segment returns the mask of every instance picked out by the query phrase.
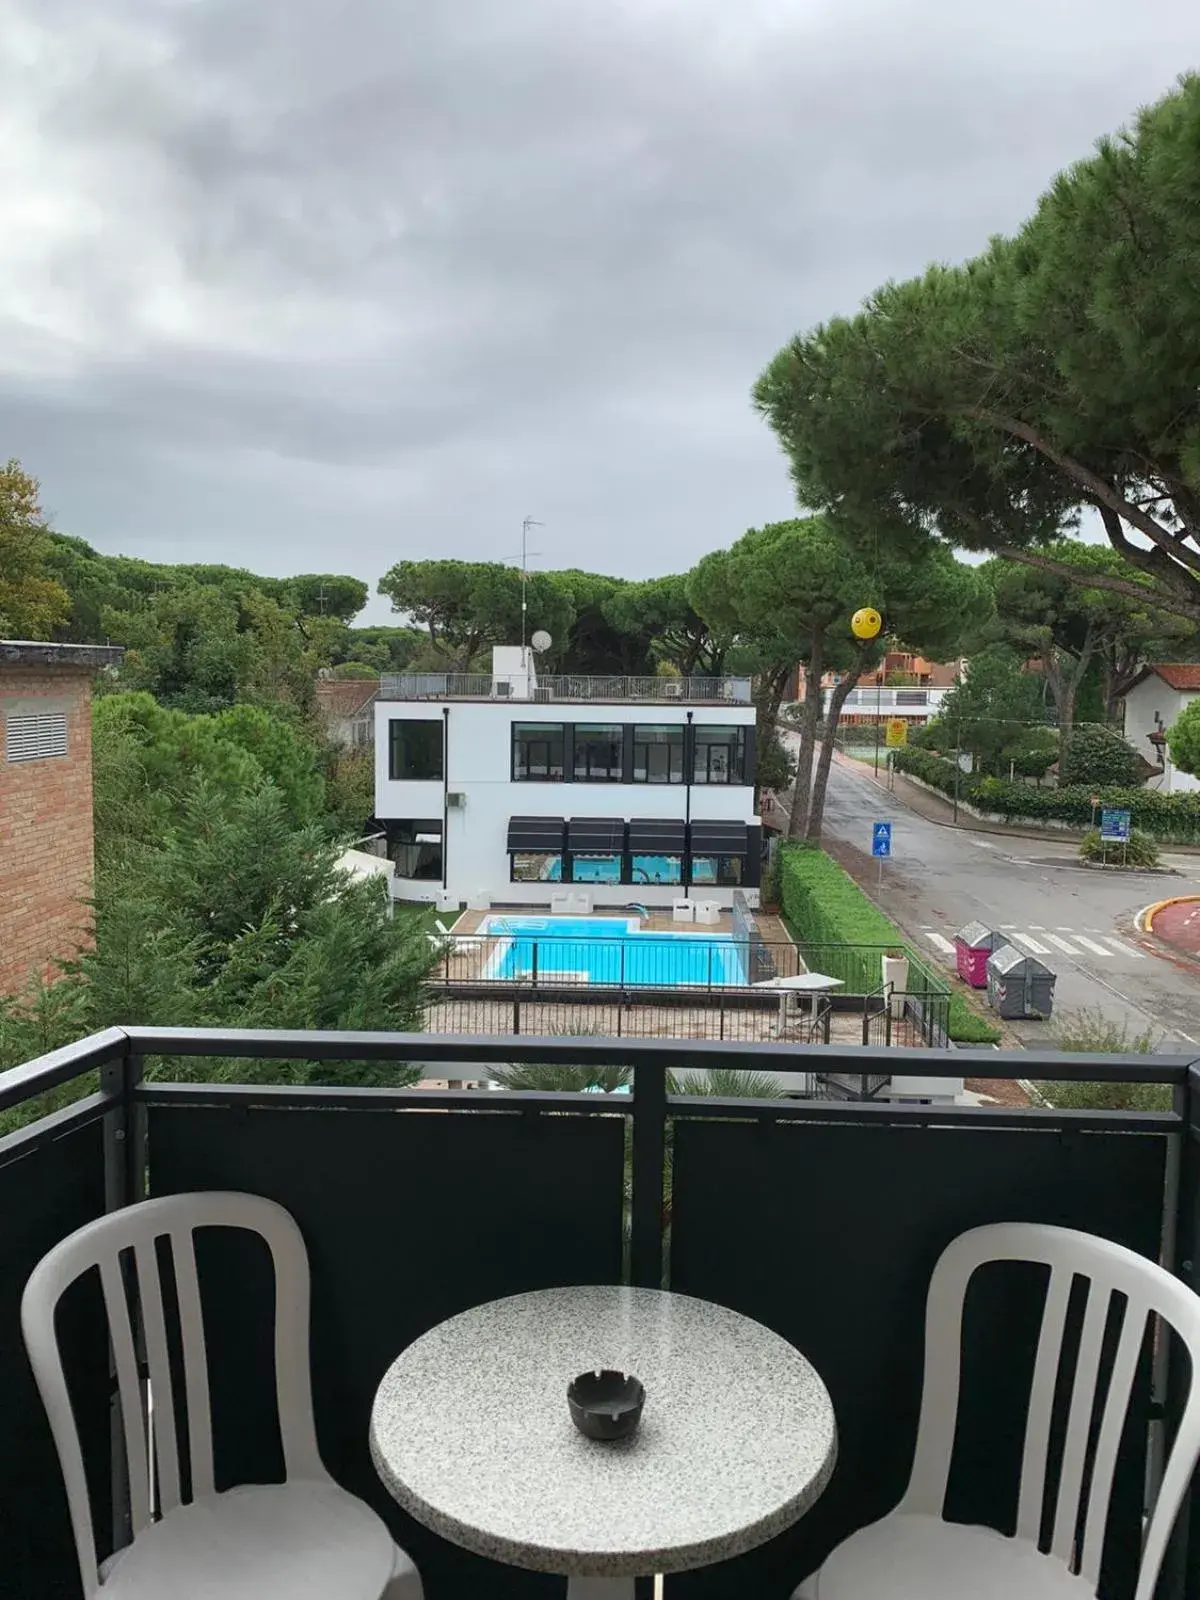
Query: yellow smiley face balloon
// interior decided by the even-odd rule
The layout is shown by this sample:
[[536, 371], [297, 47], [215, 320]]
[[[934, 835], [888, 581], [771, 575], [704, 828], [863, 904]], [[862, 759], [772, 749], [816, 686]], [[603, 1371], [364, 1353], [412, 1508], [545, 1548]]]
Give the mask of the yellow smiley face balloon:
[[875, 638], [880, 632], [882, 625], [882, 619], [878, 611], [871, 607], [864, 607], [856, 611], [851, 620], [851, 629], [856, 638], [863, 640], [869, 640]]

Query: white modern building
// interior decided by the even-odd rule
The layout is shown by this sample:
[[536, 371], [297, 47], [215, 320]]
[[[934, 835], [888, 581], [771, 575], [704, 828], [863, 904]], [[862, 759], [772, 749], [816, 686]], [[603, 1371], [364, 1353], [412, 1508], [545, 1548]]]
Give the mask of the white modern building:
[[1124, 737], [1143, 759], [1159, 764], [1160, 774], [1148, 780], [1146, 787], [1165, 793], [1195, 792], [1200, 789], [1200, 779], [1178, 769], [1171, 760], [1165, 734], [1182, 712], [1200, 693], [1200, 663], [1157, 663], [1146, 666], [1124, 697]]
[[492, 673], [384, 677], [375, 707], [376, 818], [387, 835], [394, 898], [443, 906], [552, 905], [552, 897], [571, 890], [581, 910], [639, 903], [661, 907], [684, 895], [731, 904], [736, 889], [756, 905], [761, 863], [761, 825], [754, 811], [755, 715], [749, 679], [538, 678], [532, 654], [515, 646], [495, 649]]

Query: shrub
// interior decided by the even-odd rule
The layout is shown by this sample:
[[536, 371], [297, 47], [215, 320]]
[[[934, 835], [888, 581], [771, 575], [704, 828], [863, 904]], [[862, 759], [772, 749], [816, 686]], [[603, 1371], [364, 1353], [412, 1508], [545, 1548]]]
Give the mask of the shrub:
[[[1012, 820], [1057, 821], [1085, 830], [1094, 824], [1093, 796], [1099, 806], [1129, 809], [1133, 825], [1153, 835], [1159, 842], [1200, 843], [1200, 793], [1163, 794], [1152, 789], [1107, 786], [1074, 786], [1042, 789], [997, 778], [960, 774], [958, 785], [959, 799], [984, 811]], [[901, 749], [894, 752], [896, 770], [916, 777], [948, 796], [954, 792], [954, 762], [921, 750]]]
[[365, 663], [354, 661], [347, 661], [333, 666], [332, 673], [333, 678], [338, 681], [349, 680], [378, 680], [380, 676], [379, 670]]
[[[1097, 1008], [1082, 1008], [1077, 1011], [1063, 1013], [1053, 1026], [1055, 1046], [1064, 1053], [1152, 1054], [1160, 1041], [1151, 1028], [1131, 1035], [1126, 1023], [1110, 1020]], [[1168, 1085], [1148, 1084], [1040, 1081], [1034, 1085], [1038, 1092], [1049, 1104], [1061, 1109], [1165, 1110], [1170, 1109], [1171, 1093]]]
[[1042, 779], [1059, 756], [1059, 737], [1055, 730], [1048, 728], [1035, 728], [1028, 731], [1001, 751], [1000, 762], [1003, 770], [1025, 778]]
[[1103, 862], [1143, 868], [1154, 867], [1159, 864], [1159, 850], [1156, 842], [1149, 834], [1133, 829], [1127, 845], [1102, 841], [1099, 829], [1089, 829], [1084, 835], [1079, 848], [1081, 860]]
[[1100, 725], [1083, 725], [1075, 728], [1065, 742], [1060, 761], [1060, 781], [1062, 785], [1110, 785], [1134, 787], [1144, 782], [1146, 765], [1123, 737]]
[[950, 993], [948, 1029], [952, 1041], [983, 1044], [998, 1042], [1001, 1032], [971, 1009], [963, 993], [932, 973], [906, 944], [895, 925], [880, 911], [837, 863], [819, 849], [794, 844], [781, 846], [781, 898], [784, 917], [798, 943], [831, 946], [869, 945], [880, 948], [870, 951], [847, 950], [835, 976], [844, 977], [847, 992], [870, 993], [880, 985], [881, 973], [879, 958], [883, 948], [901, 949], [930, 988]]

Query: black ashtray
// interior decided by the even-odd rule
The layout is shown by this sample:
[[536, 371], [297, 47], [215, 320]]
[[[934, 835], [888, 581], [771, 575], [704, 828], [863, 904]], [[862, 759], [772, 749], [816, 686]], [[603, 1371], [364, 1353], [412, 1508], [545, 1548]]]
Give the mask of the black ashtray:
[[638, 1428], [645, 1401], [645, 1387], [636, 1377], [614, 1370], [607, 1369], [582, 1373], [568, 1386], [567, 1397], [572, 1419], [579, 1430], [587, 1436], [597, 1440], [615, 1440], [631, 1436]]

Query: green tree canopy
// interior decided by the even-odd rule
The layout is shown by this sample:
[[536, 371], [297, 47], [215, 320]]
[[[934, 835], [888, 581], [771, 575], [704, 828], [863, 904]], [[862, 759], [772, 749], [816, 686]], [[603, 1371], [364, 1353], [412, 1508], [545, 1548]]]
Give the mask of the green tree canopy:
[[1064, 737], [1068, 739], [1074, 720], [1077, 695], [1092, 663], [1099, 663], [1105, 714], [1115, 716], [1120, 698], [1131, 686], [1145, 660], [1174, 654], [1197, 636], [1193, 624], [1164, 613], [1151, 604], [1148, 584], [1141, 581], [1142, 599], [1086, 584], [1089, 576], [1120, 572], [1121, 559], [1109, 549], [1063, 541], [1046, 548], [1058, 566], [1071, 568], [1075, 577], [996, 559], [983, 568], [992, 584], [996, 611], [993, 634], [1041, 663]]
[[[881, 541], [861, 536], [837, 518], [807, 518], [751, 530], [729, 550], [702, 559], [689, 580], [693, 604], [713, 625], [749, 649], [768, 682], [804, 663], [810, 690], [804, 703], [790, 823], [790, 836], [819, 838], [833, 746], [832, 736], [824, 739], [817, 763], [817, 736], [822, 717], [821, 679], [828, 670], [840, 674], [825, 720], [831, 736], [846, 699], [864, 671], [880, 662], [888, 636], [940, 658], [956, 653], [965, 634], [979, 627], [992, 606], [988, 589], [978, 572], [957, 563], [945, 550], [929, 547], [920, 559], [896, 559]], [[851, 614], [864, 604], [874, 604], [886, 618], [886, 632], [875, 641], [856, 641], [850, 631]]]
[[[139, 799], [142, 803], [140, 836], [148, 842], [168, 829], [180, 798], [202, 779], [210, 791], [230, 801], [270, 782], [281, 794], [286, 815], [297, 828], [317, 822], [323, 813], [324, 794], [316, 747], [299, 726], [257, 707], [241, 705], [214, 715], [194, 715], [162, 706], [148, 692], [107, 695], [94, 702], [93, 741], [97, 770], [106, 773], [106, 782], [97, 781], [97, 840], [130, 835]], [[118, 791], [111, 819], [103, 810]]]
[[[431, 561], [399, 561], [379, 581], [379, 591], [390, 599], [394, 608], [427, 630], [431, 643], [440, 649], [457, 671], [468, 671], [488, 645], [519, 644], [522, 636], [521, 575], [517, 569], [499, 562]], [[549, 632], [561, 652], [575, 616], [570, 596], [551, 573], [538, 572], [527, 575], [527, 638], [539, 629]]]
[[1086, 573], [1085, 584], [1153, 603], [1167, 612], [1200, 622], [1200, 274], [1200, 161], [1200, 78], [1190, 77], [1125, 133], [1058, 178], [1016, 240], [998, 240], [978, 260], [878, 290], [855, 318], [838, 318], [793, 341], [773, 361], [756, 385], [756, 401], [785, 446], [802, 502], [886, 526], [896, 542], [917, 548], [934, 535], [954, 546], [986, 550], [1078, 582], [1081, 574], [1046, 549], [1076, 525], [1080, 507], [1093, 507], [1122, 566], [1118, 573]]
[[680, 574], [615, 586], [604, 612], [622, 635], [647, 639], [651, 656], [672, 666], [685, 676], [720, 671], [728, 640], [694, 608], [689, 596], [689, 578]]
[[1172, 762], [1181, 770], [1194, 776], [1200, 777], [1200, 698], [1187, 706], [1167, 731], [1167, 741]]
[[969, 751], [978, 769], [988, 774], [1008, 776], [1001, 752], [1023, 743], [1027, 735], [1046, 724], [1041, 678], [1025, 670], [1021, 656], [1006, 645], [996, 644], [972, 656], [962, 677], [945, 698], [938, 721], [947, 738], [947, 748]]
[[47, 639], [69, 613], [69, 597], [49, 567], [50, 541], [39, 503], [39, 484], [12, 458], [0, 468], [0, 636], [27, 639]]

